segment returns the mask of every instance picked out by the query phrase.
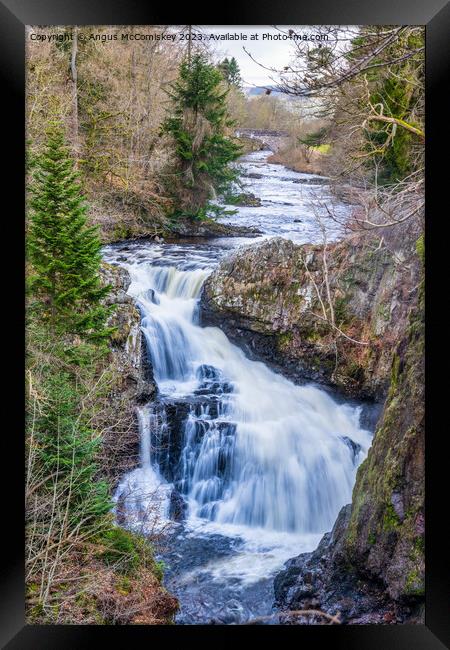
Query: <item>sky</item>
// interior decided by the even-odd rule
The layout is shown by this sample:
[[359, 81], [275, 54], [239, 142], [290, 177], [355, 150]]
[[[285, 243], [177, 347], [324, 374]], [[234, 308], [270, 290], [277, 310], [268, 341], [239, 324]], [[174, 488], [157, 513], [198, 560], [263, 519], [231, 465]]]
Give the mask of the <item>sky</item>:
[[[215, 46], [218, 58], [230, 57], [235, 56], [241, 71], [241, 77], [245, 85], [266, 86], [275, 83], [270, 78], [271, 73], [252, 61], [243, 48], [244, 47], [262, 64], [268, 67], [282, 68], [290, 63], [294, 53], [297, 49], [296, 45], [290, 40], [262, 40], [262, 36], [265, 32], [275, 36], [280, 36], [280, 30], [286, 32], [292, 27], [296, 33], [306, 33], [312, 31], [310, 26], [277, 26], [278, 29], [273, 26], [235, 26], [195, 26], [194, 29], [200, 29], [203, 34], [228, 34], [242, 33], [248, 35], [248, 40], [241, 40], [219, 41]], [[259, 40], [250, 40], [250, 35], [258, 32]]]

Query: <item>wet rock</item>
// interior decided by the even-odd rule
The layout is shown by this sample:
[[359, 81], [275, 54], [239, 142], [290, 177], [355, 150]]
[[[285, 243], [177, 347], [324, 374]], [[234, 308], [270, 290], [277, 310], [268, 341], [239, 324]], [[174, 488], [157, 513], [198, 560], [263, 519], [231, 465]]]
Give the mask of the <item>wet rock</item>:
[[352, 454], [353, 460], [355, 462], [357, 457], [361, 450], [361, 446], [346, 436], [345, 436], [341, 438], [346, 445], [348, 446]]
[[223, 608], [223, 612], [217, 619], [213, 619], [214, 624], [240, 624], [244, 623], [248, 620], [249, 616], [247, 611], [245, 607], [236, 599], [230, 599], [224, 604]]
[[198, 367], [196, 371], [196, 375], [199, 380], [218, 380], [222, 375], [220, 370], [210, 365], [203, 364]]
[[211, 394], [219, 396], [223, 394], [228, 394], [233, 392], [234, 388], [232, 384], [228, 382], [224, 381], [225, 382], [204, 382], [199, 388], [194, 391], [196, 395], [209, 395]]
[[185, 424], [191, 410], [191, 403], [186, 400], [172, 401], [164, 400], [161, 406], [164, 409], [167, 429], [164, 433], [164, 439], [155, 450], [155, 457], [158, 463], [160, 471], [166, 480], [170, 482], [176, 481], [179, 477], [178, 470], [182, 452], [184, 447], [184, 436]]
[[285, 179], [293, 182], [298, 184], [319, 185], [329, 184], [329, 179], [325, 177], [313, 177], [309, 176], [306, 178], [295, 179], [289, 178]]
[[174, 488], [171, 493], [170, 499], [169, 512], [169, 518], [176, 522], [180, 522], [184, 520], [186, 516], [187, 508], [187, 504], [182, 495]]
[[261, 232], [256, 228], [251, 228], [244, 226], [237, 226], [220, 223], [211, 219], [196, 223], [190, 219], [185, 221], [180, 220], [172, 227], [172, 233], [178, 236], [192, 238], [192, 237], [213, 238], [220, 236], [241, 237], [253, 236]]
[[223, 394], [232, 393], [234, 389], [233, 384], [223, 379], [222, 371], [209, 365], [202, 365], [197, 369], [196, 374], [197, 378], [202, 382], [196, 390], [194, 391], [196, 395], [215, 395], [219, 396]]
[[159, 300], [156, 295], [156, 293], [154, 289], [149, 289], [145, 292], [144, 297], [145, 298], [155, 304], [159, 304]]
[[257, 207], [261, 206], [261, 199], [254, 194], [249, 192], [245, 192], [233, 197], [232, 202], [233, 205], [245, 207]]
[[254, 179], [259, 179], [263, 178], [263, 174], [254, 172], [250, 172], [246, 174], [243, 175], [246, 177]]
[[[331, 533], [325, 534], [315, 552], [302, 554], [286, 563], [284, 570], [277, 575], [274, 581], [274, 590], [277, 610], [284, 611], [304, 609], [317, 609], [331, 615], [337, 615], [342, 623], [350, 624], [377, 623], [395, 623], [398, 616], [402, 621], [408, 614], [403, 605], [393, 603], [378, 583], [363, 583], [355, 571], [350, 567], [343, 554], [344, 537], [350, 518], [351, 506], [347, 505], [341, 510]], [[283, 624], [292, 624], [290, 617], [280, 617]], [[312, 622], [305, 617], [305, 623]]]

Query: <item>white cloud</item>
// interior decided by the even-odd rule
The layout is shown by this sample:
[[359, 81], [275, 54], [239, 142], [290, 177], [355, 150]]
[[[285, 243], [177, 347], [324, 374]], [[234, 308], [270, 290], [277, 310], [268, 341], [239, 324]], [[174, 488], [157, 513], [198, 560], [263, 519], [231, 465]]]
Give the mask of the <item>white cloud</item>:
[[[243, 48], [245, 47], [259, 63], [269, 68], [281, 69], [289, 64], [297, 48], [291, 40], [263, 40], [263, 35], [268, 34], [275, 38], [281, 36], [281, 32], [286, 32], [292, 27], [297, 34], [310, 32], [311, 28], [307, 26], [234, 26], [196, 26], [204, 35], [215, 34], [244, 34], [248, 36], [247, 40], [242, 39], [221, 41], [214, 45], [214, 49], [217, 59], [234, 56], [237, 61], [241, 71], [241, 76], [245, 84], [258, 86], [273, 85], [273, 74], [256, 63], [247, 55]], [[250, 35], [258, 33], [258, 40], [250, 40]], [[210, 45], [215, 42], [208, 41]]]

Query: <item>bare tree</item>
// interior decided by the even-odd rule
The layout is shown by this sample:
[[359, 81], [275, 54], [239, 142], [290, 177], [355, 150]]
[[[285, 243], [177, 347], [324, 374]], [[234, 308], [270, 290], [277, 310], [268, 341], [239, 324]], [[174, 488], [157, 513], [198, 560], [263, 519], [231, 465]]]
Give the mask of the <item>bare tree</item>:
[[72, 43], [70, 64], [71, 82], [72, 114], [71, 134], [73, 147], [75, 156], [78, 157], [79, 153], [79, 132], [78, 105], [78, 72], [77, 65], [78, 43], [78, 27], [74, 26], [72, 30]]

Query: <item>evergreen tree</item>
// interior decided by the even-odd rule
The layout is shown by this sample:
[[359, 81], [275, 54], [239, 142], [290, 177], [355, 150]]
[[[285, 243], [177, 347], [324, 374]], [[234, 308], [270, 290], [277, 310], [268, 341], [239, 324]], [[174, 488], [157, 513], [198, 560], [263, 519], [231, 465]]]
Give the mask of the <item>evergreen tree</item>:
[[204, 213], [209, 199], [224, 193], [237, 177], [237, 171], [228, 164], [237, 159], [241, 152], [240, 147], [225, 133], [233, 123], [227, 112], [226, 101], [227, 91], [221, 89], [222, 75], [201, 53], [193, 56], [191, 62], [185, 60], [180, 67], [179, 78], [172, 87], [170, 95], [172, 102], [172, 115], [162, 123], [162, 132], [172, 135], [175, 143], [176, 157], [176, 177], [180, 180], [173, 188], [179, 212], [193, 216], [199, 216]]
[[219, 69], [228, 85], [233, 85], [240, 88], [241, 84], [240, 70], [236, 60], [233, 56], [231, 59], [226, 58], [218, 65], [218, 69]]
[[[56, 355], [53, 359], [53, 367], [42, 368], [40, 388], [45, 391], [46, 401], [45, 408], [35, 417], [34, 432], [38, 445], [36, 452], [44, 476], [51, 478], [42, 485], [49, 490], [54, 490], [54, 478], [56, 475], [61, 490], [65, 484], [70, 490], [66, 500], [70, 510], [69, 525], [73, 525], [83, 517], [85, 526], [95, 522], [96, 518], [109, 512], [112, 506], [107, 484], [104, 480], [99, 480], [98, 455], [102, 441], [100, 436], [93, 430], [88, 421], [93, 414], [83, 408], [83, 398], [87, 397], [81, 382], [77, 382], [72, 373], [62, 370]], [[89, 367], [87, 372], [91, 373], [93, 368]]]
[[43, 153], [37, 158], [31, 187], [30, 214], [30, 224], [28, 236], [28, 254], [32, 267], [29, 279], [30, 292], [35, 301], [30, 306], [38, 309], [42, 319], [49, 324], [52, 332], [82, 335], [89, 339], [106, 337], [110, 332], [103, 326], [109, 311], [100, 301], [108, 293], [109, 287], [101, 287], [99, 272], [101, 244], [95, 227], [87, 227], [86, 207], [73, 160], [65, 143], [62, 127], [57, 123], [52, 123], [47, 132], [47, 139]]
[[308, 147], [317, 147], [324, 143], [327, 133], [327, 128], [323, 127], [316, 132], [306, 134], [303, 138], [299, 137], [298, 141]]

